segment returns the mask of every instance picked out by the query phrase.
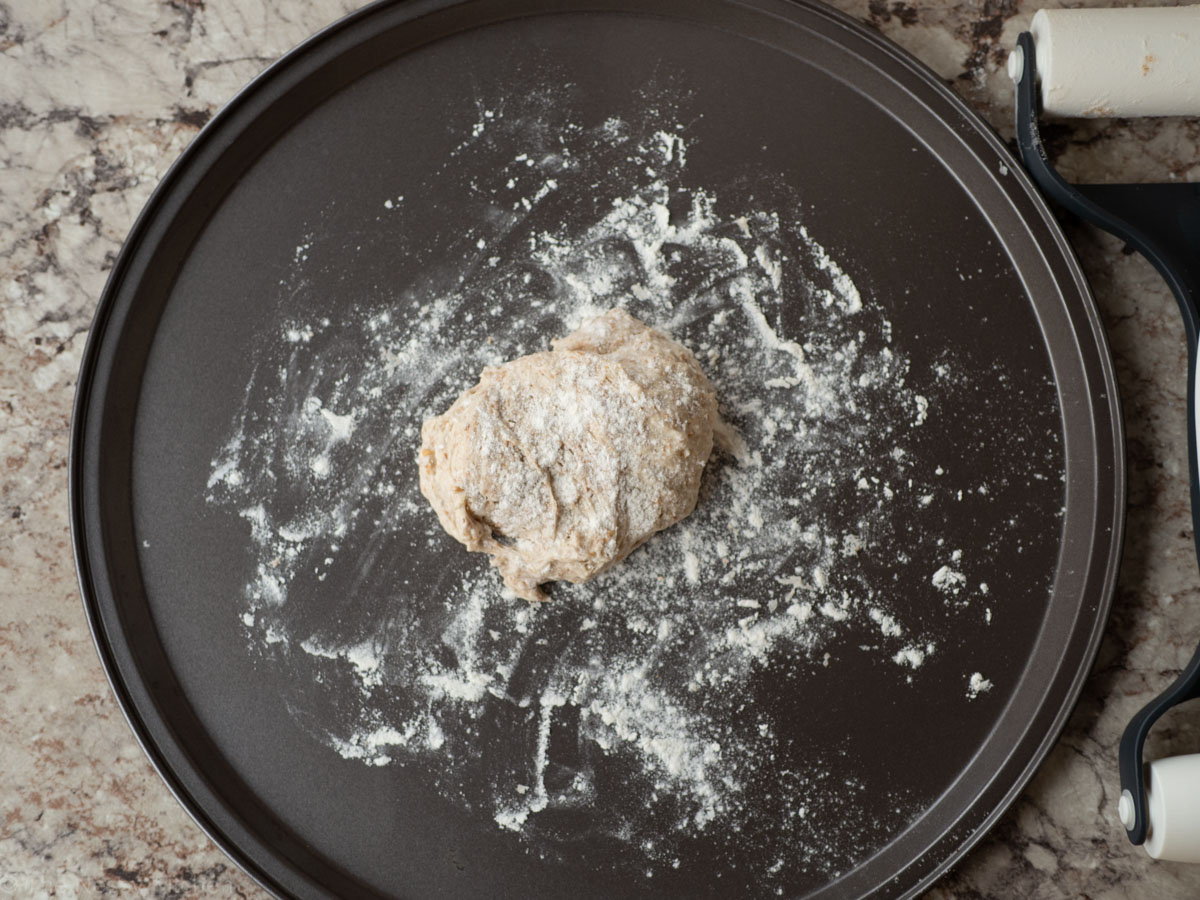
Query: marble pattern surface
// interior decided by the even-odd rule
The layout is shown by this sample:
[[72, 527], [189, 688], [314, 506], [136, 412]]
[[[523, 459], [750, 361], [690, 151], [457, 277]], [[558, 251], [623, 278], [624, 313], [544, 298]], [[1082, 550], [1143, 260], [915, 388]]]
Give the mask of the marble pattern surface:
[[[0, 522], [0, 896], [219, 898], [266, 896], [191, 821], [151, 768], [121, 715], [94, 652], [76, 587], [68, 530], [67, 437], [76, 373], [97, 297], [124, 236], [158, 179], [215, 110], [270, 61], [351, 7], [347, 0], [6, 0], [0, 8]], [[1115, 820], [1117, 740], [1128, 717], [1167, 684], [1187, 661], [1200, 634], [1200, 593], [1188, 505], [1184, 420], [1186, 358], [1182, 330], [1171, 296], [1147, 263], [1106, 235], [1073, 223], [1066, 229], [1095, 290], [1115, 354], [1128, 426], [1129, 486], [1128, 538], [1112, 620], [1081, 702], [1050, 758], [991, 834], [926, 896], [931, 897], [1195, 898], [1200, 895], [1200, 867], [1155, 862], [1128, 844]], [[1011, 88], [1002, 70], [1004, 55], [1037, 7], [1014, 0], [836, 0], [836, 5], [883, 32], [927, 63], [1007, 138], [1011, 138]], [[1046, 134], [1063, 171], [1078, 181], [1200, 180], [1200, 119], [1166, 121], [1053, 123]], [[1183, 708], [1158, 725], [1148, 745], [1149, 757], [1200, 750], [1200, 711]]]

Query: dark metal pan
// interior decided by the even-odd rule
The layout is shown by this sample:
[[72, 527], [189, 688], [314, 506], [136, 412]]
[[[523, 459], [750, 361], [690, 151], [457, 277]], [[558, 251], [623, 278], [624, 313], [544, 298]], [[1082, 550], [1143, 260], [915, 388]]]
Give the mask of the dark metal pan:
[[[1082, 687], [1107, 617], [1120, 549], [1125, 498], [1122, 435], [1112, 364], [1087, 286], [1056, 223], [1003, 144], [928, 71], [885, 40], [817, 3], [715, 0], [380, 2], [344, 19], [271, 66], [206, 127], [164, 180], [130, 234], [101, 300], [81, 371], [72, 437], [72, 524], [82, 590], [99, 652], [132, 727], [164, 779], [209, 836], [271, 892], [296, 897], [913, 896], [984, 835], [1048, 753]], [[439, 532], [414, 491], [419, 415], [438, 411], [486, 362], [544, 348], [587, 303], [625, 303], [697, 350], [751, 456], [714, 458], [697, 514], [590, 587], [552, 587], [552, 602], [533, 611], [504, 598], [484, 566]], [[595, 685], [634, 670], [653, 675], [631, 726]], [[428, 687], [486, 652], [509, 661], [488, 685]], [[747, 389], [756, 353], [778, 368]], [[713, 521], [730, 526], [729, 547], [714, 552]], [[711, 736], [700, 760], [689, 724]], [[461, 638], [473, 609], [475, 644]]]

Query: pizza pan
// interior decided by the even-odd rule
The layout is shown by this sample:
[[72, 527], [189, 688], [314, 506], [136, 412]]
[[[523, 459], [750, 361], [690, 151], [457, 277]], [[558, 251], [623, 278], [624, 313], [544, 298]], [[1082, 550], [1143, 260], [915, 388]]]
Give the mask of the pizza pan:
[[[1093, 661], [1114, 587], [1124, 512], [1123, 441], [1112, 365], [1091, 296], [1058, 226], [1001, 141], [925, 68], [881, 37], [818, 3], [781, 0], [437, 0], [377, 3], [345, 18], [272, 65], [212, 120], [169, 172], [132, 230], [100, 301], [79, 381], [70, 459], [73, 533], [84, 601], [112, 687], [155, 767], [206, 833], [272, 893], [297, 897], [895, 897], [915, 895], [971, 848], [1009, 805], [1055, 742]], [[623, 306], [688, 344], [712, 379], [737, 440], [711, 460], [696, 512], [591, 585], [554, 585], [542, 606], [505, 598], [488, 566], [443, 534], [415, 488], [421, 418], [439, 412], [489, 364], [536, 350], [608, 306]]]

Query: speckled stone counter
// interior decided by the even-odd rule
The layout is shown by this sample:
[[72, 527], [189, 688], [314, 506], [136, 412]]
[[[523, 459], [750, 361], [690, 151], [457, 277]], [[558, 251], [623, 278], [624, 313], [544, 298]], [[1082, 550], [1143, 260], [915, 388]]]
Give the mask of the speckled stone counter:
[[[0, 4], [0, 566], [0, 896], [262, 897], [264, 893], [199, 831], [151, 769], [104, 680], [77, 592], [68, 531], [67, 437], [76, 374], [96, 300], [123, 238], [159, 178], [213, 112], [270, 61], [350, 8], [338, 0], [102, 0], [21, 0]], [[1200, 895], [1200, 868], [1153, 862], [1127, 843], [1115, 820], [1117, 742], [1127, 718], [1174, 677], [1200, 638], [1200, 592], [1187, 501], [1184, 417], [1186, 359], [1182, 331], [1171, 296], [1147, 263], [1108, 236], [1072, 223], [1067, 232], [1093, 285], [1117, 362], [1128, 428], [1129, 520], [1122, 574], [1111, 623], [1083, 698], [1051, 757], [991, 834], [928, 897], [1194, 898]], [[915, 53], [1001, 132], [1011, 138], [1011, 87], [1001, 68], [1006, 52], [1037, 7], [1004, 0], [918, 3], [841, 0], [836, 4]], [[1200, 120], [1048, 124], [1047, 141], [1068, 177], [1092, 181], [1200, 180]], [[1200, 750], [1200, 711], [1184, 708], [1167, 717], [1150, 738], [1149, 757]]]

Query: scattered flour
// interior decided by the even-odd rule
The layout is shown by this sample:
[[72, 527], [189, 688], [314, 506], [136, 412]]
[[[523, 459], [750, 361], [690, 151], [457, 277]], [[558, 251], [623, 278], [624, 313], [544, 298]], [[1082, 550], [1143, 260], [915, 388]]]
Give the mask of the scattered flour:
[[992, 690], [994, 684], [988, 679], [983, 677], [981, 673], [975, 672], [970, 676], [966, 696], [970, 699], [975, 699], [982, 694]]
[[[512, 156], [478, 192], [498, 214], [461, 237], [465, 262], [386, 297], [367, 298], [347, 317], [291, 319], [267, 339], [244, 409], [212, 461], [207, 499], [246, 521], [252, 554], [241, 619], [252, 647], [273, 663], [312, 673], [329, 698], [296, 701], [304, 722], [329, 721], [320, 735], [343, 756], [376, 765], [419, 760], [450, 796], [541, 847], [572, 839], [580, 826], [641, 849], [645, 865], [679, 866], [679, 846], [702, 835], [719, 835], [733, 855], [751, 844], [777, 856], [765, 879], [840, 868], [874, 851], [881, 839], [845, 813], [867, 787], [853, 778], [830, 781], [839, 760], [812, 749], [801, 765], [789, 762], [778, 711], [745, 705], [765, 668], [782, 658], [799, 671], [837, 670], [832, 640], [869, 634], [871, 652], [910, 681], [937, 651], [939, 635], [906, 616], [906, 605], [880, 576], [880, 554], [899, 518], [912, 523], [919, 547], [885, 567], [945, 559], [936, 502], [964, 488], [919, 463], [907, 444], [937, 408], [909, 387], [910, 365], [881, 311], [799, 220], [799, 202], [723, 201], [714, 190], [688, 185], [686, 128], [659, 121], [646, 128], [612, 118], [595, 129], [569, 125], [554, 142]], [[415, 457], [422, 419], [443, 409], [483, 368], [543, 348], [587, 317], [619, 305], [689, 346], [716, 387], [733, 450], [710, 461], [697, 511], [590, 585], [551, 585], [552, 602], [534, 607], [505, 595], [492, 571], [445, 536], [417, 490]], [[456, 154], [501, 135], [534, 142], [526, 125], [489, 110]], [[926, 580], [936, 592], [968, 601], [968, 563], [960, 553]], [[895, 821], [875, 825], [892, 834], [916, 812], [897, 796]], [[769, 797], [755, 778], [765, 760], [777, 767]], [[967, 697], [991, 690], [992, 683], [975, 673]], [[507, 746], [484, 766], [479, 749]], [[573, 202], [541, 218], [540, 207]]]
[[940, 591], [946, 594], [955, 595], [959, 594], [965, 586], [967, 581], [966, 577], [962, 572], [954, 570], [948, 565], [943, 565], [931, 577], [932, 584]]

